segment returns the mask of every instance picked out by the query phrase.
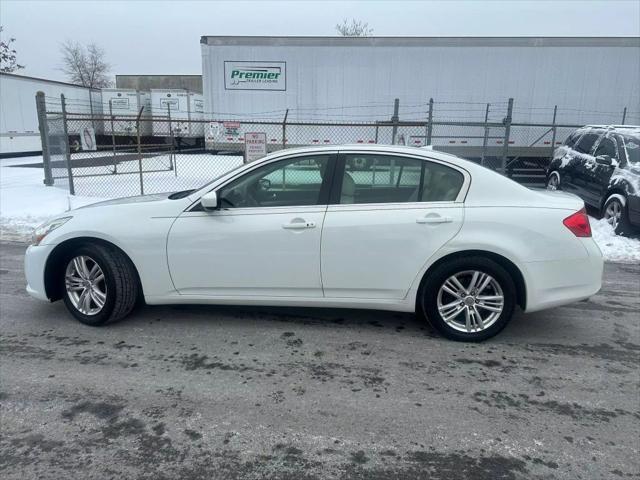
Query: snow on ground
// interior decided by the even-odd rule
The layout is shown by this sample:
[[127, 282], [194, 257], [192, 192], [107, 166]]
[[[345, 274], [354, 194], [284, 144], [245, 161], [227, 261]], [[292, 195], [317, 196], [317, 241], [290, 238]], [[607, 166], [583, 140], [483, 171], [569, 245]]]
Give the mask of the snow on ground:
[[66, 190], [59, 188], [45, 186], [43, 182], [43, 170], [39, 168], [17, 168], [10, 165], [42, 162], [42, 156], [0, 160], [0, 239], [19, 240], [25, 240], [30, 238], [33, 228], [42, 223], [51, 217], [71, 209], [102, 200], [104, 198], [98, 198], [79, 196], [70, 196]]
[[[0, 239], [13, 240], [28, 240], [34, 228], [53, 216], [78, 207], [103, 200], [140, 194], [139, 174], [135, 173], [113, 175], [113, 166], [74, 168], [74, 183], [76, 195], [72, 196], [68, 193], [66, 180], [55, 180], [54, 186], [47, 187], [43, 183], [43, 168], [21, 167], [14, 166], [42, 162], [42, 156], [0, 159]], [[144, 193], [170, 192], [200, 187], [207, 182], [242, 164], [242, 157], [234, 156], [218, 156], [198, 154], [188, 155], [183, 154], [175, 156], [172, 163], [167, 155], [144, 159]], [[134, 172], [138, 166], [138, 161], [120, 162], [117, 166], [119, 172]], [[61, 175], [64, 169], [54, 169], [54, 175]], [[81, 176], [89, 174], [101, 176]]]
[[637, 237], [633, 238], [615, 235], [612, 226], [604, 219], [598, 220], [590, 216], [590, 222], [592, 229], [592, 235], [602, 252], [605, 259], [613, 262], [636, 263], [640, 263], [640, 238]]
[[[102, 173], [108, 175], [93, 177], [75, 178], [77, 196], [70, 196], [64, 187], [48, 187], [43, 184], [43, 172], [41, 168], [23, 168], [10, 166], [42, 162], [42, 156], [0, 160], [0, 239], [19, 240], [28, 240], [34, 227], [53, 216], [84, 205], [112, 198], [139, 194], [139, 178], [138, 174], [110, 175], [110, 167], [95, 167], [84, 169], [73, 169], [79, 173]], [[171, 164], [166, 156], [156, 158], [153, 164], [145, 163], [145, 169], [158, 171], [144, 173], [145, 193], [167, 192], [195, 188], [241, 164], [243, 158], [228, 156], [209, 156], [199, 155], [179, 155], [170, 171], [167, 167]], [[590, 217], [594, 238], [607, 261], [622, 262], [640, 262], [640, 239], [616, 236], [608, 222]], [[117, 166], [120, 172], [137, 168], [130, 162], [122, 162]]]

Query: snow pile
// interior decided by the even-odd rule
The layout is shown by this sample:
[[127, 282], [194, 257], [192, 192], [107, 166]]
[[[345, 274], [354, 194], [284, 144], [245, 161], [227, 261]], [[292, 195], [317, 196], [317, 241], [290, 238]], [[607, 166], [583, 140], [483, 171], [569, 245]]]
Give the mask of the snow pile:
[[640, 263], [640, 239], [621, 236], [615, 234], [611, 225], [604, 219], [598, 220], [592, 217], [589, 217], [593, 237], [603, 254], [605, 260], [615, 262], [636, 263]]
[[26, 240], [30, 238], [33, 228], [42, 223], [51, 217], [77, 207], [103, 200], [99, 198], [70, 196], [66, 190], [53, 187], [48, 187], [43, 184], [43, 172], [41, 168], [18, 168], [9, 166], [16, 164], [38, 163], [42, 161], [42, 156], [2, 160], [0, 165], [0, 240]]

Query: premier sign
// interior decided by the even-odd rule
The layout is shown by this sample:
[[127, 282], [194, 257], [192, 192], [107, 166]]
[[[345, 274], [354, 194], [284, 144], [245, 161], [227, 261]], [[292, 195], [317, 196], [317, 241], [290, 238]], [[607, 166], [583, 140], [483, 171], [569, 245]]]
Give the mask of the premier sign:
[[286, 62], [260, 62], [238, 61], [224, 61], [225, 90], [261, 90], [282, 91], [286, 91]]

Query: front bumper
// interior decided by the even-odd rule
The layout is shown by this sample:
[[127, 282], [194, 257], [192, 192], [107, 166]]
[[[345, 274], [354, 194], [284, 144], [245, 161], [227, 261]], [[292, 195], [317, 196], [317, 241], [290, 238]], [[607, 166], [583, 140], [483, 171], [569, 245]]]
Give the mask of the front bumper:
[[25, 254], [24, 267], [27, 284], [26, 290], [29, 295], [40, 300], [48, 301], [45, 285], [45, 268], [47, 260], [55, 245], [40, 245], [38, 246], [30, 245]]

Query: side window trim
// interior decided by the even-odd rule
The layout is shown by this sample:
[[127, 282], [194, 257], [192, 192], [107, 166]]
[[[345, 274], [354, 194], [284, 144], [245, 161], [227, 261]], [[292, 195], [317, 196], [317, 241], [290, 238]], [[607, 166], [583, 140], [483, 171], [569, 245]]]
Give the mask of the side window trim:
[[[357, 151], [345, 150], [338, 152], [336, 161], [333, 181], [328, 204], [332, 206], [347, 206], [352, 207], [356, 206], [363, 207], [385, 205], [403, 205], [419, 203], [422, 204], [454, 204], [458, 203], [463, 204], [469, 189], [471, 181], [470, 175], [466, 170], [446, 162], [439, 161], [438, 159], [426, 158], [421, 156], [405, 155], [387, 152], [367, 151]], [[420, 190], [420, 196], [417, 198], [422, 198], [424, 183], [424, 176], [427, 162], [434, 163], [454, 170], [463, 176], [463, 181], [457, 196], [454, 200], [448, 201], [426, 201], [404, 202], [388, 202], [374, 203], [344, 204], [340, 203], [343, 179], [346, 166], [346, 156], [352, 154], [362, 154], [375, 155], [394, 156], [400, 158], [407, 158], [421, 161]]]

